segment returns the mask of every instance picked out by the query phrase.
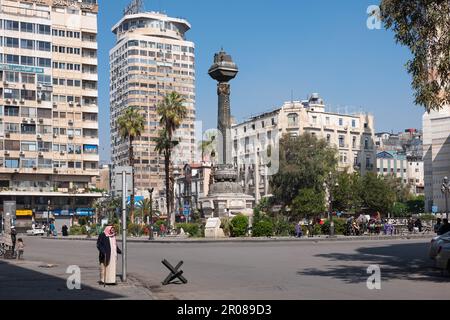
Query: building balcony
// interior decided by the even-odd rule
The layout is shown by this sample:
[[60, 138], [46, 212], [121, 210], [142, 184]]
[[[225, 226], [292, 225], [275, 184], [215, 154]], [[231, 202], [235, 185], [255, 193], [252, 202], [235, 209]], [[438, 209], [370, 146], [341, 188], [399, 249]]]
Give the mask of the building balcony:
[[82, 112], [91, 113], [97, 113], [98, 115], [99, 111], [98, 106], [94, 104], [90, 104], [92, 105], [83, 105], [82, 108]]
[[83, 38], [82, 41], [82, 48], [97, 50], [98, 49], [98, 45], [97, 41], [92, 41], [88, 38]]
[[99, 155], [97, 154], [84, 153], [82, 157], [82, 158], [84, 161], [88, 161], [99, 162], [100, 158], [99, 160]]
[[98, 75], [97, 73], [93, 73], [83, 72], [82, 75], [82, 80], [97, 81], [98, 81]]
[[97, 57], [93, 56], [95, 57], [89, 56], [82, 56], [82, 63], [85, 64], [92, 65], [96, 65], [98, 64], [98, 60]]
[[83, 121], [82, 128], [87, 129], [98, 129], [99, 127], [99, 125], [97, 121]]

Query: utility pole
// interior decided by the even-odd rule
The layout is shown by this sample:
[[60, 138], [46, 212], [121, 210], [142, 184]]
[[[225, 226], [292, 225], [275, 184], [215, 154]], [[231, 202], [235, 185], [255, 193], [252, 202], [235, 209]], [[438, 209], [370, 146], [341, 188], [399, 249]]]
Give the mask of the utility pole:
[[124, 170], [122, 173], [122, 282], [126, 282], [127, 280], [127, 216], [126, 212], [127, 196], [127, 184], [126, 180], [127, 172]]

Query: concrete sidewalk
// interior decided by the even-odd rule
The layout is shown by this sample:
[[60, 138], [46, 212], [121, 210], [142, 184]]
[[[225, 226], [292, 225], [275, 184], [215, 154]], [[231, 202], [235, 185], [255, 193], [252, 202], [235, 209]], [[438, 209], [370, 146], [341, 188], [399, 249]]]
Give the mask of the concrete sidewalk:
[[[417, 239], [430, 239], [436, 236], [432, 233], [428, 234], [422, 234], [400, 235], [389, 236], [385, 235], [371, 236], [337, 236], [334, 238], [330, 238], [327, 236], [305, 237], [301, 238], [289, 237], [254, 238], [246, 237], [248, 238], [230, 238], [216, 239], [194, 238], [181, 237], [175, 236], [159, 237], [149, 241], [148, 237], [128, 237], [126, 241], [134, 243], [147, 243], [168, 244], [181, 243], [179, 244], [194, 243], [245, 243], [254, 242], [258, 243], [277, 242], [302, 242], [349, 241], [368, 241], [372, 240], [377, 241], [382, 241]], [[56, 237], [43, 237], [44, 239], [61, 240], [70, 241], [68, 240], [87, 241], [96, 241], [98, 237], [94, 236], [88, 239], [87, 236], [71, 236], [65, 237], [60, 236]], [[121, 237], [117, 236], [118, 240], [121, 241]]]
[[81, 290], [69, 290], [67, 284], [67, 280], [73, 273], [67, 273], [68, 265], [54, 265], [43, 262], [35, 261], [2, 260], [0, 262], [0, 286], [7, 290], [0, 290], [0, 300], [21, 300], [25, 299], [34, 300], [155, 300], [156, 298], [146, 286], [130, 274], [127, 283], [122, 283], [118, 277], [116, 286], [105, 286], [98, 284], [99, 271], [97, 267], [79, 266], [81, 278]]

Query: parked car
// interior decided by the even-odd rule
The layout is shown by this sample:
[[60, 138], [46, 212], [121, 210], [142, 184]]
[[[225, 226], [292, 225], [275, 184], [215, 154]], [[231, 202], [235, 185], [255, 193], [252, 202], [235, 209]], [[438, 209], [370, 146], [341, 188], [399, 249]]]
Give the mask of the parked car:
[[45, 231], [42, 229], [30, 229], [32, 230], [27, 230], [27, 235], [32, 236], [39, 236], [39, 235], [43, 236], [45, 235]]
[[430, 244], [429, 253], [430, 258], [434, 260], [435, 259], [438, 252], [439, 247], [442, 243], [442, 242], [447, 240], [450, 241], [450, 232], [448, 232], [444, 234], [436, 237], [432, 239]]
[[450, 240], [445, 240], [439, 245], [438, 249], [438, 252], [435, 259], [436, 263], [436, 267], [442, 270], [447, 270], [450, 274]]

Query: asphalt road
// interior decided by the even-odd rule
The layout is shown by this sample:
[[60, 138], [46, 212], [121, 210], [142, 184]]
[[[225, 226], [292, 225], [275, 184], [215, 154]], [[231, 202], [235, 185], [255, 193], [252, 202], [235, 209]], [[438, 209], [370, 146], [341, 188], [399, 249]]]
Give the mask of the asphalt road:
[[[432, 261], [427, 258], [428, 240], [397, 240], [395, 241], [352, 241], [348, 242], [292, 243], [279, 242], [267, 243], [151, 244], [129, 243], [128, 273], [148, 286], [155, 296], [161, 299], [212, 300], [234, 300], [269, 299], [296, 300], [337, 299], [341, 300], [354, 299], [430, 299], [435, 300], [450, 299], [450, 278], [441, 276], [440, 271], [434, 269]], [[25, 237], [26, 250], [25, 259], [57, 264], [62, 266], [77, 265], [83, 270], [91, 270], [97, 266], [98, 254], [94, 242], [86, 241], [57, 241], [38, 238]], [[166, 286], [160, 284], [169, 272], [160, 262], [165, 258], [174, 265], [182, 259], [185, 263], [182, 268], [189, 283], [185, 285], [177, 284]], [[367, 269], [370, 265], [379, 265], [381, 269], [381, 290], [368, 290], [366, 283], [368, 278]], [[120, 273], [120, 260], [117, 268]]]

